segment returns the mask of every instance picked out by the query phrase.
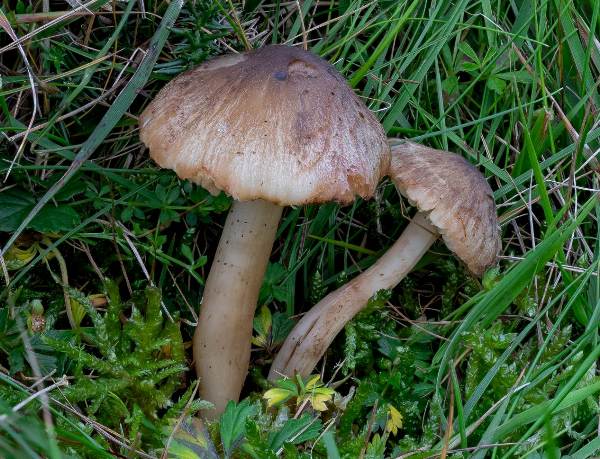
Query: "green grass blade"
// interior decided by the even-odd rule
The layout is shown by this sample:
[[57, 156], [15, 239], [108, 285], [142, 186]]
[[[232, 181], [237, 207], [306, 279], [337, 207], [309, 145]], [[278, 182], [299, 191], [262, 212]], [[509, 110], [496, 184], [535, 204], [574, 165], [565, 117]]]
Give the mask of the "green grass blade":
[[586, 445], [577, 451], [570, 455], [570, 459], [587, 459], [593, 456], [597, 458], [597, 455], [600, 450], [600, 436], [591, 441]]
[[548, 261], [552, 258], [575, 229], [587, 216], [596, 204], [597, 197], [592, 197], [586, 204], [582, 206], [581, 211], [577, 218], [566, 223], [558, 230], [541, 243], [532, 251], [517, 265], [506, 274], [483, 298], [469, 313], [458, 328], [454, 332], [450, 341], [444, 348], [441, 356], [437, 379], [437, 387], [439, 388], [450, 359], [461, 338], [462, 333], [467, 330], [480, 320], [484, 327], [493, 322], [497, 316], [509, 306], [516, 297], [529, 283], [534, 274]]
[[[568, 392], [565, 396], [559, 398], [558, 396], [551, 400], [544, 402], [515, 415], [509, 420], [498, 427], [494, 438], [505, 438], [511, 433], [520, 428], [529, 424], [534, 424], [528, 431], [528, 435], [542, 424], [545, 418], [548, 414], [555, 414], [572, 407], [600, 391], [600, 381], [583, 388]], [[600, 347], [593, 355], [597, 358], [600, 353]], [[515, 451], [513, 450], [507, 453], [508, 457]], [[589, 357], [586, 361], [590, 360]]]
[[[396, 23], [390, 31], [385, 36], [363, 65], [355, 72], [349, 80], [350, 87], [355, 87], [369, 71], [373, 65], [388, 48], [415, 9], [420, 3], [418, 0], [414, 0], [410, 5], [398, 19], [396, 19]], [[400, 6], [395, 14], [399, 12]]]
[[183, 5], [183, 0], [176, 0], [169, 5], [157, 30], [150, 41], [147, 52], [133, 76], [100, 121], [98, 125], [84, 144], [74, 159], [70, 167], [60, 180], [55, 183], [46, 193], [23, 220], [18, 228], [10, 237], [0, 253], [4, 254], [7, 251], [31, 221], [39, 212], [68, 181], [103, 141], [127, 110], [137, 95], [139, 90], [144, 86], [156, 62], [170, 32], [171, 28], [176, 20]]

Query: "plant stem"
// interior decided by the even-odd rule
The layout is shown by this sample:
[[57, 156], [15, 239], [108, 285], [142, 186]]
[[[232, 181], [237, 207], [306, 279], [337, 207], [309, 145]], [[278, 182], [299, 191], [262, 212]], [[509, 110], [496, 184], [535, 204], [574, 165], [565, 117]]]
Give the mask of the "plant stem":
[[253, 320], [259, 293], [283, 208], [262, 200], [248, 202], [234, 202], [226, 221], [205, 287], [193, 347], [196, 368], [200, 383], [200, 397], [215, 404], [215, 410], [204, 412], [206, 418], [214, 418], [222, 412], [229, 400], [238, 400], [248, 369]]
[[305, 314], [288, 336], [273, 363], [268, 376], [271, 381], [284, 376], [293, 376], [296, 372], [305, 378], [310, 374], [335, 337], [353, 317], [367, 305], [369, 299], [380, 290], [394, 287], [408, 274], [439, 236], [436, 230], [422, 213], [417, 213], [398, 240], [394, 243], [388, 251], [367, 270], [324, 298]]
[[[61, 253], [57, 247], [52, 247], [53, 243], [50, 239], [45, 237], [42, 241], [48, 248], [57, 261], [60, 269], [65, 307], [69, 323], [73, 330], [79, 330], [79, 325], [75, 319], [72, 310], [70, 296], [67, 289], [69, 284], [67, 265]], [[47, 257], [46, 262], [47, 264]]]

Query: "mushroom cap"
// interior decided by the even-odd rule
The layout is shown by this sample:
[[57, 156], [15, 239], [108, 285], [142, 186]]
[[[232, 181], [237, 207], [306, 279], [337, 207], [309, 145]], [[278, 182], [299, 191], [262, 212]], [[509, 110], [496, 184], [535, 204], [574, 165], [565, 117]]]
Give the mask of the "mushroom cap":
[[382, 126], [333, 66], [311, 53], [298, 48], [279, 45], [273, 45], [246, 53], [226, 55], [209, 60], [198, 67], [179, 75], [165, 86], [140, 117], [140, 139], [149, 147], [151, 156], [161, 167], [173, 169], [180, 177], [198, 183], [214, 194], [221, 190], [241, 201], [264, 199], [280, 205], [295, 205], [331, 201], [346, 203], [353, 201], [357, 195], [367, 198], [372, 196], [379, 180], [389, 166], [390, 151]]
[[404, 142], [391, 147], [392, 155], [390, 175], [398, 190], [414, 205], [427, 216], [432, 225], [436, 227], [446, 244], [467, 266], [474, 275], [481, 276], [487, 268], [496, 264], [501, 245], [499, 234], [499, 225], [492, 190], [482, 174], [461, 156], [449, 152], [433, 149], [410, 142]]

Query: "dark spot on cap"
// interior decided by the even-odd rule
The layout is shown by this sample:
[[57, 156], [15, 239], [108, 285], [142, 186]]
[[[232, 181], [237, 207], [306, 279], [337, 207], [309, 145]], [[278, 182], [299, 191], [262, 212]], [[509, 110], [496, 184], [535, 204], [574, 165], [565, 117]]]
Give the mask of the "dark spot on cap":
[[287, 79], [288, 73], [285, 71], [281, 71], [281, 70], [273, 73], [274, 78], [280, 81], [283, 81]]

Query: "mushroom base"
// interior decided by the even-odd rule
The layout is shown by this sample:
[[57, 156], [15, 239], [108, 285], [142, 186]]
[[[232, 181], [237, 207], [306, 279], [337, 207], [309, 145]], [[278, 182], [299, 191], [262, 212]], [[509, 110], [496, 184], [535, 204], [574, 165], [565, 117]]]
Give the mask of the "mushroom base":
[[353, 317], [367, 305], [368, 301], [377, 291], [394, 287], [407, 275], [440, 235], [422, 213], [417, 213], [400, 237], [385, 254], [367, 270], [324, 298], [305, 314], [288, 336], [273, 363], [268, 376], [271, 381], [286, 376], [291, 377], [296, 373], [306, 378], [311, 372], [336, 336]]
[[281, 207], [262, 200], [247, 202], [235, 201], [227, 217], [211, 269], [206, 282], [198, 322], [193, 341], [193, 350], [197, 374], [200, 380], [199, 393], [201, 398], [215, 404], [215, 410], [202, 412], [207, 419], [216, 418], [224, 409], [229, 400], [238, 400], [248, 369], [254, 315], [260, 290], [282, 211]]

